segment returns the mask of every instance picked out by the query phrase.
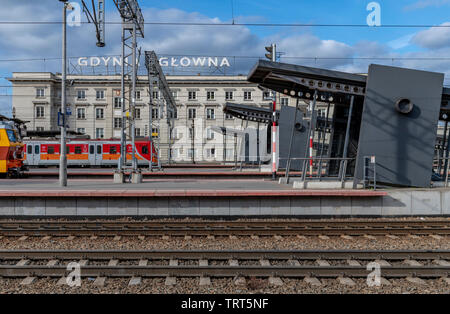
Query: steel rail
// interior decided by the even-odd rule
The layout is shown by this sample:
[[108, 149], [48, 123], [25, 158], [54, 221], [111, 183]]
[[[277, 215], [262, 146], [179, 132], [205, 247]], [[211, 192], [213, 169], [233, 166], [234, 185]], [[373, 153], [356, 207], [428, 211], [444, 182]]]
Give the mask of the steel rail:
[[88, 235], [95, 234], [109, 236], [121, 234], [126, 235], [250, 235], [258, 234], [263, 235], [294, 235], [298, 234], [309, 235], [357, 235], [372, 234], [376, 235], [393, 234], [403, 235], [412, 233], [426, 235], [433, 234], [450, 235], [450, 220], [428, 221], [393, 221], [293, 221], [204, 221], [196, 222], [174, 221], [170, 222], [164, 221], [127, 222], [109, 221], [72, 221], [66, 222], [44, 221], [16, 221], [0, 222], [0, 235], [12, 236], [31, 235]]
[[[168, 276], [183, 277], [222, 277], [251, 276], [266, 277], [270, 276], [289, 277], [305, 277], [309, 276], [320, 277], [337, 277], [341, 276], [358, 277], [366, 277], [370, 273], [365, 266], [248, 266], [244, 265], [236, 266], [148, 266], [122, 265], [113, 266], [95, 265], [89, 265], [80, 267], [80, 276], [85, 277], [107, 276], [110, 277], [130, 277], [134, 276], [149, 277], [164, 277]], [[0, 265], [0, 276], [7, 277], [25, 277], [29, 276], [50, 277], [60, 277], [67, 276], [68, 272], [65, 266], [61, 265], [52, 266], [40, 265], [28, 265], [24, 266], [8, 265]], [[387, 278], [415, 276], [416, 277], [429, 277], [438, 278], [450, 275], [450, 266], [393, 266], [391, 267], [382, 267], [381, 272], [382, 276]]]
[[199, 229], [188, 229], [184, 228], [178, 229], [138, 229], [132, 230], [119, 228], [106, 230], [105, 229], [85, 230], [75, 229], [53, 230], [44, 229], [34, 230], [0, 230], [0, 235], [7, 236], [42, 236], [46, 235], [51, 236], [88, 236], [92, 235], [109, 236], [123, 235], [126, 236], [162, 236], [166, 235], [173, 236], [184, 236], [188, 235], [195, 236], [206, 236], [210, 235], [221, 236], [227, 236], [231, 235], [240, 236], [249, 236], [253, 235], [266, 236], [271, 236], [275, 235], [286, 236], [302, 235], [313, 236], [324, 235], [333, 236], [348, 235], [352, 236], [371, 235], [377, 235], [382, 236], [387, 234], [396, 235], [407, 235], [411, 234], [418, 235], [450, 235], [450, 228], [431, 229], [415, 228], [400, 228], [368, 229], [364, 228], [358, 229], [352, 228], [330, 229], [325, 228], [321, 229], [257, 229], [253, 228], [249, 229], [215, 229], [211, 228]]
[[195, 260], [205, 259], [212, 260], [227, 260], [231, 259], [244, 260], [258, 260], [262, 259], [269, 260], [315, 260], [319, 259], [330, 260], [347, 260], [351, 259], [360, 260], [374, 260], [378, 259], [389, 260], [403, 260], [407, 259], [422, 260], [432, 260], [437, 259], [446, 260], [450, 260], [450, 250], [385, 250], [381, 251], [373, 250], [327, 250], [323, 251], [313, 250], [235, 250], [228, 251], [224, 250], [217, 251], [205, 250], [122, 250], [10, 250], [0, 250], [0, 260], [17, 260], [21, 259], [38, 260], [49, 260], [53, 259], [64, 260], [86, 259], [89, 260], [109, 260], [113, 259], [128, 260], [153, 259], [159, 260], [164, 259]]

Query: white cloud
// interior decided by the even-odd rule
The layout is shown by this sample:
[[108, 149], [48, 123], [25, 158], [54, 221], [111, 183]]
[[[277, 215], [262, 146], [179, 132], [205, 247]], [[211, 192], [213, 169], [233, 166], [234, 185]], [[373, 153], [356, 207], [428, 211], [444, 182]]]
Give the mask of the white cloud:
[[437, 49], [450, 46], [450, 22], [446, 22], [440, 25], [448, 27], [433, 27], [418, 33], [412, 38], [412, 42], [422, 47], [430, 49]]

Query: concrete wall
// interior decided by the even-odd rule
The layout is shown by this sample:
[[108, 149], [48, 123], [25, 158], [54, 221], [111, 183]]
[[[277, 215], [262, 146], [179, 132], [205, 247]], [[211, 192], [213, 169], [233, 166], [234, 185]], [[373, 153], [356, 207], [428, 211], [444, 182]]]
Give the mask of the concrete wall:
[[76, 198], [72, 197], [58, 198], [45, 197], [15, 198], [10, 197], [0, 198], [0, 216], [125, 216], [234, 216], [241, 215], [248, 216], [283, 215], [296, 216], [389, 216], [450, 215], [450, 190], [396, 190], [389, 192], [388, 196], [378, 197], [243, 197], [238, 198], [218, 197], [141, 197], [128, 197], [124, 198], [110, 197]]

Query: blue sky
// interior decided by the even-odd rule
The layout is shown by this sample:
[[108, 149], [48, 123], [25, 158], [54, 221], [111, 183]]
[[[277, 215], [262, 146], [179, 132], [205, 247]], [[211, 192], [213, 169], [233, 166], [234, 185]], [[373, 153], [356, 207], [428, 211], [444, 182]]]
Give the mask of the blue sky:
[[[258, 57], [265, 55], [264, 47], [274, 41], [278, 46], [278, 50], [285, 53], [281, 61], [358, 73], [365, 72], [369, 63], [377, 63], [442, 72], [450, 77], [450, 60], [442, 59], [450, 56], [450, 28], [400, 28], [298, 27], [208, 26], [166, 26], [146, 25], [146, 37], [137, 43], [145, 50], [154, 50], [159, 54], [198, 55], [255, 56], [255, 59], [236, 58], [235, 72], [246, 74]], [[295, 23], [318, 24], [365, 24], [368, 13], [366, 9], [369, 0], [310, 1], [304, 0], [199, 0], [194, 1], [178, 0], [155, 1], [151, 0], [139, 0], [146, 22], [193, 22], [224, 23], [232, 21], [232, 2], [234, 9], [234, 22], [239, 23]], [[11, 76], [13, 71], [60, 71], [60, 60], [48, 60], [61, 57], [61, 25], [16, 25], [0, 24], [0, 114], [9, 114], [11, 107], [11, 98], [1, 95], [10, 94], [9, 83], [5, 78]], [[438, 25], [450, 23], [450, 0], [380, 0], [382, 25], [395, 24], [415, 24]], [[103, 48], [96, 48], [93, 25], [68, 28], [68, 56], [89, 56], [118, 55], [120, 51], [120, 33], [118, 25], [106, 25], [107, 46]], [[2, 9], [0, 13], [0, 21], [35, 21], [44, 22], [61, 20], [61, 2], [54, 0], [2, 0]], [[119, 21], [119, 17], [111, 0], [106, 0], [107, 21]], [[41, 58], [41, 60], [15, 61], [1, 61], [15, 59], [28, 59]], [[373, 57], [385, 59], [369, 59]]]

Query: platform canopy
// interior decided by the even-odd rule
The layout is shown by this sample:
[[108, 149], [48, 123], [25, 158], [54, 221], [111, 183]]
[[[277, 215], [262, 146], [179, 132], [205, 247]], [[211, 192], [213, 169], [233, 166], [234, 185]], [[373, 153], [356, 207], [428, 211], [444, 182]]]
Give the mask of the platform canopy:
[[263, 87], [294, 97], [302, 98], [306, 99], [311, 98], [315, 90], [322, 92], [319, 96], [322, 96], [323, 100], [328, 100], [332, 96], [335, 100], [346, 94], [364, 96], [367, 77], [364, 75], [354, 74], [324, 69], [303, 66], [262, 60], [259, 60], [249, 73], [247, 80], [251, 82], [256, 83]]

